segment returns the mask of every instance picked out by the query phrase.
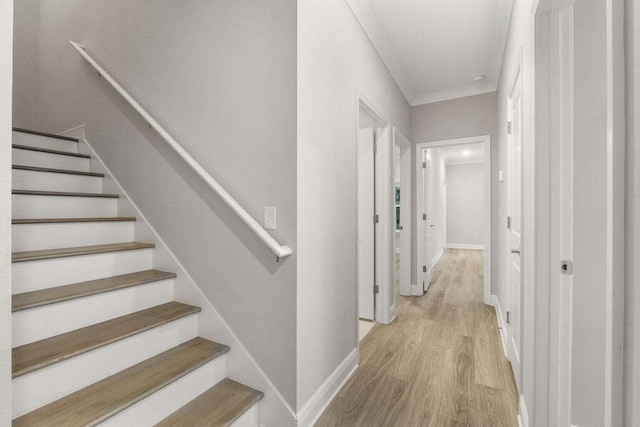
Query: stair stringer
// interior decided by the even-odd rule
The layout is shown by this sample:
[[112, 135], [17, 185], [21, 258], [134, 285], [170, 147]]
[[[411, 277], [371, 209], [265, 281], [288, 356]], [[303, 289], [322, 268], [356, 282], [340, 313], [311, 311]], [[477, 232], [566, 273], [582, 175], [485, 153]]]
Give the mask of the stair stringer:
[[86, 138], [84, 124], [60, 133], [58, 135], [79, 138], [78, 153], [92, 155], [90, 171], [104, 173], [103, 192], [108, 193], [116, 193], [121, 195], [118, 204], [118, 215], [137, 217], [134, 227], [134, 238], [156, 243], [153, 258], [153, 268], [176, 272], [178, 276], [174, 279], [174, 298], [179, 301], [201, 307], [198, 322], [198, 333], [201, 337], [223, 343], [231, 347], [227, 357], [227, 377], [262, 391], [265, 397], [258, 403], [260, 425], [266, 427], [296, 427], [296, 414], [279, 391], [206, 296], [177, 258], [149, 223], [144, 215], [116, 179]]

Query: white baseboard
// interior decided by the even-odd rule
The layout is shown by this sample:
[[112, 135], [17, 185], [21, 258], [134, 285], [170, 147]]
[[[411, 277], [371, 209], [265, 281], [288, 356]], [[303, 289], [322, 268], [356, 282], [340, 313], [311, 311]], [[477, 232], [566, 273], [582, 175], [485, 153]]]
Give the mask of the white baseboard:
[[484, 245], [482, 244], [466, 244], [450, 243], [446, 243], [444, 248], [457, 249], [479, 250], [484, 250]]
[[519, 427], [529, 427], [529, 420], [528, 413], [526, 405], [526, 403], [523, 396], [521, 394], [519, 397], [519, 406], [518, 423]]
[[356, 347], [352, 351], [334, 371], [297, 414], [297, 426], [305, 427], [314, 425], [328, 406], [350, 377], [358, 366], [358, 350]]
[[506, 336], [506, 323], [503, 318], [502, 311], [499, 300], [496, 294], [491, 295], [492, 302], [491, 306], [494, 306], [500, 329], [500, 334], [502, 345], [503, 350], [505, 358], [509, 359], [507, 351], [507, 347], [506, 345], [507, 341]]
[[389, 323], [391, 323], [395, 320], [396, 316], [396, 304], [395, 304], [391, 306], [389, 310], [389, 319], [390, 317]]
[[[105, 178], [105, 191], [120, 193], [119, 213], [121, 208], [137, 218], [135, 229], [136, 238], [157, 243], [154, 253], [154, 267], [168, 268], [179, 274], [175, 280], [174, 291], [176, 300], [187, 303], [200, 306], [202, 310], [199, 314], [198, 330], [201, 336], [229, 345], [232, 349], [228, 356], [227, 376], [263, 392], [265, 396], [260, 403], [260, 421], [270, 426], [295, 426], [296, 413], [227, 323], [186, 270], [119, 183], [85, 137], [85, 126], [81, 125], [58, 134], [77, 137], [87, 148], [87, 154], [92, 154], [97, 162], [91, 164], [104, 172], [109, 182]], [[114, 187], [109, 189], [109, 184]]]
[[441, 258], [443, 256], [445, 249], [445, 247], [443, 247], [436, 256], [430, 266], [429, 269], [432, 270]]

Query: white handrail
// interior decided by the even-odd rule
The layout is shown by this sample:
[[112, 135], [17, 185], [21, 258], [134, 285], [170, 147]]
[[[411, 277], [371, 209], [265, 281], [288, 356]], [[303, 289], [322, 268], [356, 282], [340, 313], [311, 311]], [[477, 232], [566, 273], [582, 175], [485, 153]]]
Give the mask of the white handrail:
[[175, 151], [220, 197], [240, 218], [273, 252], [277, 256], [277, 261], [292, 254], [292, 250], [290, 247], [281, 245], [259, 225], [259, 223], [244, 210], [205, 170], [193, 157], [187, 153], [177, 141], [168, 134], [166, 130], [159, 125], [116, 81], [85, 51], [84, 46], [70, 40], [72, 45], [98, 72], [100, 76], [105, 78], [145, 120]]

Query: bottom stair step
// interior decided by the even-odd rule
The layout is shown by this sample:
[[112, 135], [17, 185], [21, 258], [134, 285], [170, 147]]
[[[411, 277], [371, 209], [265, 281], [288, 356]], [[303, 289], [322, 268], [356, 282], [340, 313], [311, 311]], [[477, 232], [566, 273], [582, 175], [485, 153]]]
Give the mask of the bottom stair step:
[[123, 411], [216, 358], [229, 351], [229, 347], [198, 337], [91, 385], [18, 418], [13, 421], [13, 426], [94, 426]]
[[156, 427], [194, 427], [199, 426], [206, 427], [225, 427], [231, 424], [256, 403], [262, 399], [264, 393], [226, 378], [177, 411], [157, 424]]

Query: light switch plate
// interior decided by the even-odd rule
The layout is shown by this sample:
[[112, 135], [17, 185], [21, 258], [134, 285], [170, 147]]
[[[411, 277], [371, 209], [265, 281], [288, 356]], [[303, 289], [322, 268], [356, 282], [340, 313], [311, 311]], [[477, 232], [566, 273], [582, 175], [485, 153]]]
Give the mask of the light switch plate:
[[264, 229], [269, 230], [275, 230], [276, 228], [276, 206], [264, 206]]
[[499, 171], [498, 174], [498, 180], [499, 182], [503, 182], [504, 180], [504, 176], [503, 171]]

